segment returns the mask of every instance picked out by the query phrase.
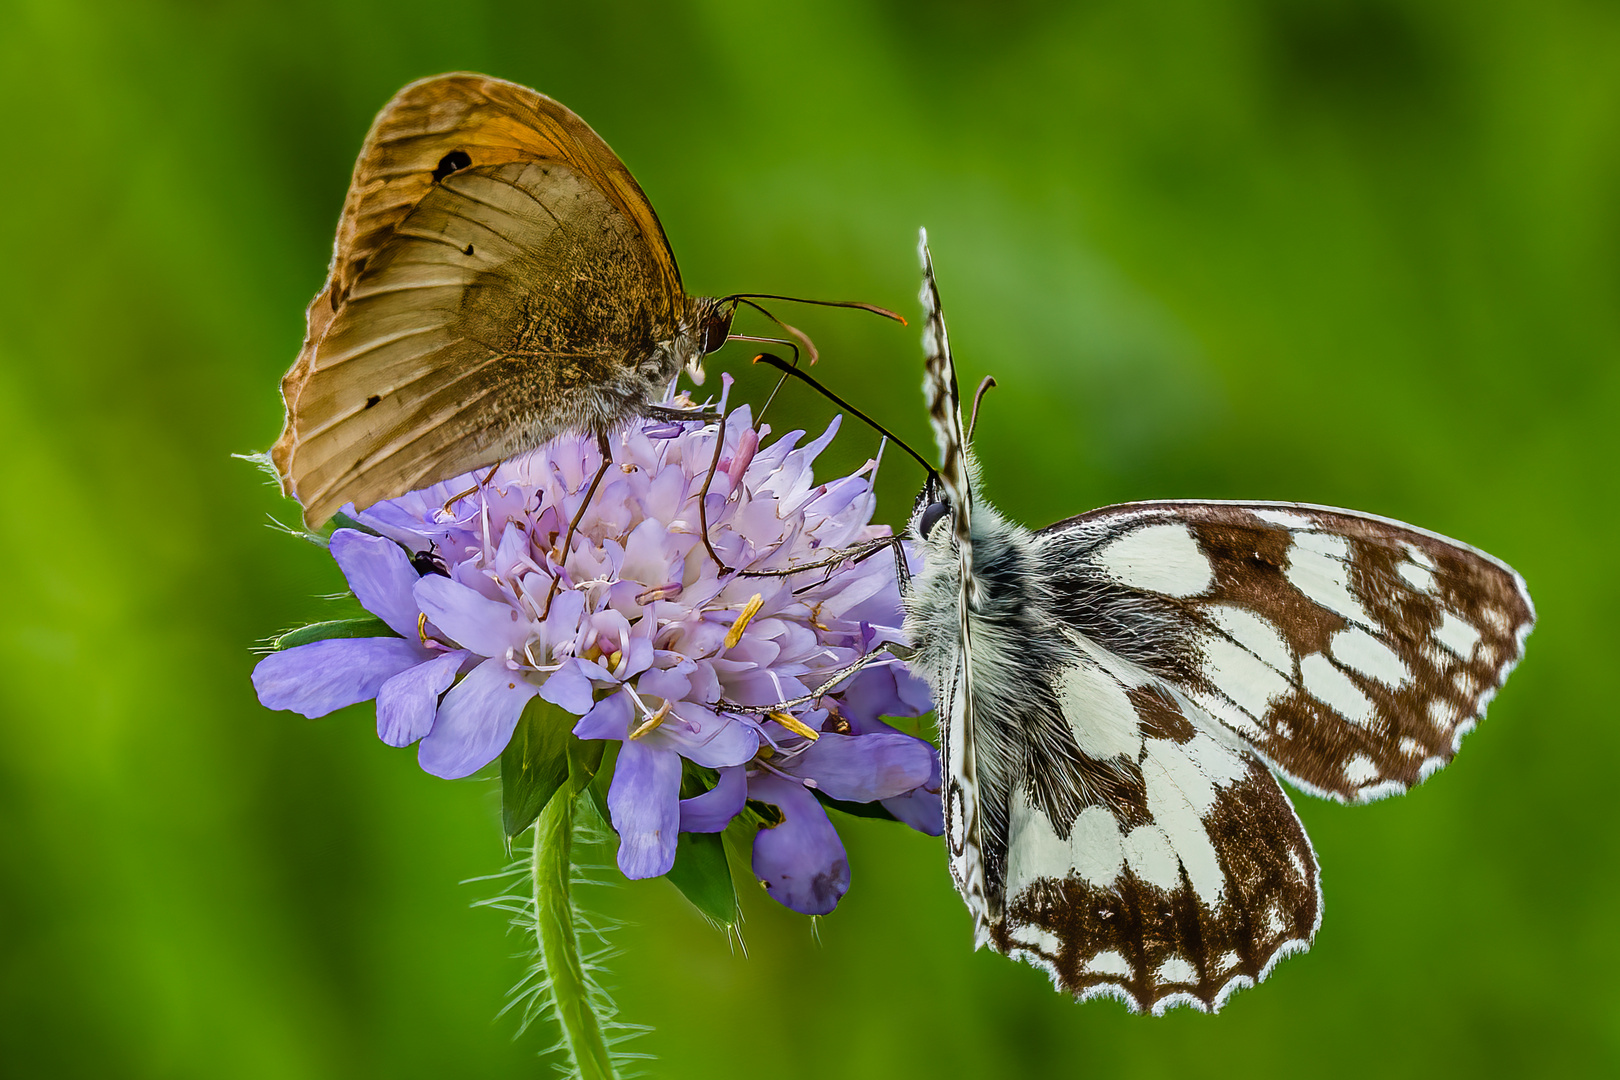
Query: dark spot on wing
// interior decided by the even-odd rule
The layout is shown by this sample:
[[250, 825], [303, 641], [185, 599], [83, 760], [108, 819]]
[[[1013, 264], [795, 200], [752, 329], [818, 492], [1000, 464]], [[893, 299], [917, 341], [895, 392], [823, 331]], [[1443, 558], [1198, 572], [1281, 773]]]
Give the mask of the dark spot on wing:
[[450, 175], [471, 166], [472, 162], [470, 156], [462, 150], [455, 150], [445, 155], [439, 162], [432, 175], [435, 182], [441, 182]]
[[379, 404], [381, 399], [379, 395], [372, 395], [367, 398], [364, 408], [369, 409]]

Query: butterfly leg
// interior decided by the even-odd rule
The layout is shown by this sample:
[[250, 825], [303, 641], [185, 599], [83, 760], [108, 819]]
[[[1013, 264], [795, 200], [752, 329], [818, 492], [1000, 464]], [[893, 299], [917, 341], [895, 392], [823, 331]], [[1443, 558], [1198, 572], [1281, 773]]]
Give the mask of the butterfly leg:
[[700, 408], [688, 409], [680, 409], [654, 405], [645, 407], [645, 416], [650, 419], [678, 422], [714, 422], [723, 418], [723, 414], [717, 411]]
[[[613, 462], [612, 448], [606, 432], [598, 431], [597, 436], [601, 464], [588, 488], [585, 496], [570, 522], [560, 549], [560, 563], [565, 562], [571, 547], [572, 539], [608, 470]], [[560, 564], [540, 616], [542, 620], [549, 614], [549, 609], [560, 587], [561, 577]]]

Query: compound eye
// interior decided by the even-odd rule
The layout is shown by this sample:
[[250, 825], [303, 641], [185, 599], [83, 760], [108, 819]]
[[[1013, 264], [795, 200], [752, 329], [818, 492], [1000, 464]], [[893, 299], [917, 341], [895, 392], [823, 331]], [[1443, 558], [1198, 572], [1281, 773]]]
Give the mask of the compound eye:
[[919, 525], [919, 533], [925, 541], [936, 524], [948, 515], [949, 505], [943, 501], [930, 503], [923, 512]]
[[702, 354], [706, 355], [715, 351], [722, 347], [728, 338], [733, 319], [733, 312], [716, 312], [705, 326], [702, 347]]

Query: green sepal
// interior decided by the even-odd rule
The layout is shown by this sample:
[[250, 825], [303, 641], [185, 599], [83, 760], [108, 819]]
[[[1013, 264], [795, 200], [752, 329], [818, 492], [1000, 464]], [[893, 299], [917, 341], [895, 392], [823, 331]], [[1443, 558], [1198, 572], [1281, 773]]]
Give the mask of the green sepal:
[[735, 925], [739, 921], [737, 891], [732, 875], [721, 833], [680, 833], [674, 864], [665, 876], [711, 925], [722, 930]]
[[376, 530], [349, 516], [340, 512], [334, 515], [331, 522], [333, 532], [343, 529], [349, 529], [375, 536], [381, 536]]
[[879, 802], [856, 802], [835, 799], [818, 790], [813, 790], [813, 794], [823, 805], [853, 816], [894, 821], [900, 820]]
[[593, 779], [585, 790], [590, 797], [601, 818], [613, 835], [613, 844], [617, 843], [617, 835], [611, 824], [611, 818], [607, 804], [607, 795], [621, 744], [618, 740], [595, 740], [599, 756]]
[[595, 787], [594, 782], [601, 773], [607, 744], [604, 740], [581, 740], [571, 734], [571, 725], [563, 729], [568, 732], [566, 740], [567, 778], [566, 792], [569, 798], [576, 798], [586, 787]]
[[534, 822], [550, 798], [569, 778], [569, 745], [572, 725], [557, 706], [535, 696], [526, 706], [509, 742], [501, 754], [502, 802], [503, 826], [507, 837], [517, 837]]
[[323, 640], [346, 638], [400, 637], [395, 631], [379, 618], [370, 615], [360, 618], [323, 621], [292, 630], [276, 638], [272, 644], [272, 651], [279, 651]]

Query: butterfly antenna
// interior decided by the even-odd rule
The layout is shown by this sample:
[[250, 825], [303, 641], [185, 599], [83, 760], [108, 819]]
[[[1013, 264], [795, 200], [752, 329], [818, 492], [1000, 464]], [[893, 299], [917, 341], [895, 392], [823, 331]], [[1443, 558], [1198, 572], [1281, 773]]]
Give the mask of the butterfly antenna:
[[979, 385], [974, 396], [967, 438], [971, 443], [975, 431], [981, 403], [987, 391], [997, 386], [995, 379], [991, 376], [986, 376]]
[[[743, 297], [725, 297], [721, 302], [741, 303], [758, 311], [782, 328], [804, 345], [811, 364], [816, 363], [819, 358], [819, 353], [810, 337], [802, 331], [780, 319], [763, 306]], [[747, 340], [740, 335], [728, 335], [728, 340], [732, 337]], [[797, 351], [795, 347], [795, 363], [797, 360]]]
[[908, 325], [907, 320], [899, 314], [876, 305], [863, 302], [845, 301], [828, 301], [802, 298], [776, 294], [733, 294], [721, 300], [745, 301], [753, 299], [777, 300], [810, 305], [863, 310], [897, 322], [903, 326]]
[[931, 477], [937, 477], [937, 470], [933, 467], [906, 443], [864, 412], [824, 386], [801, 369], [793, 366], [781, 358], [769, 353], [762, 353], [754, 358], [754, 363], [763, 363], [805, 383], [838, 406], [855, 416], [874, 430], [896, 443], [919, 463]]

